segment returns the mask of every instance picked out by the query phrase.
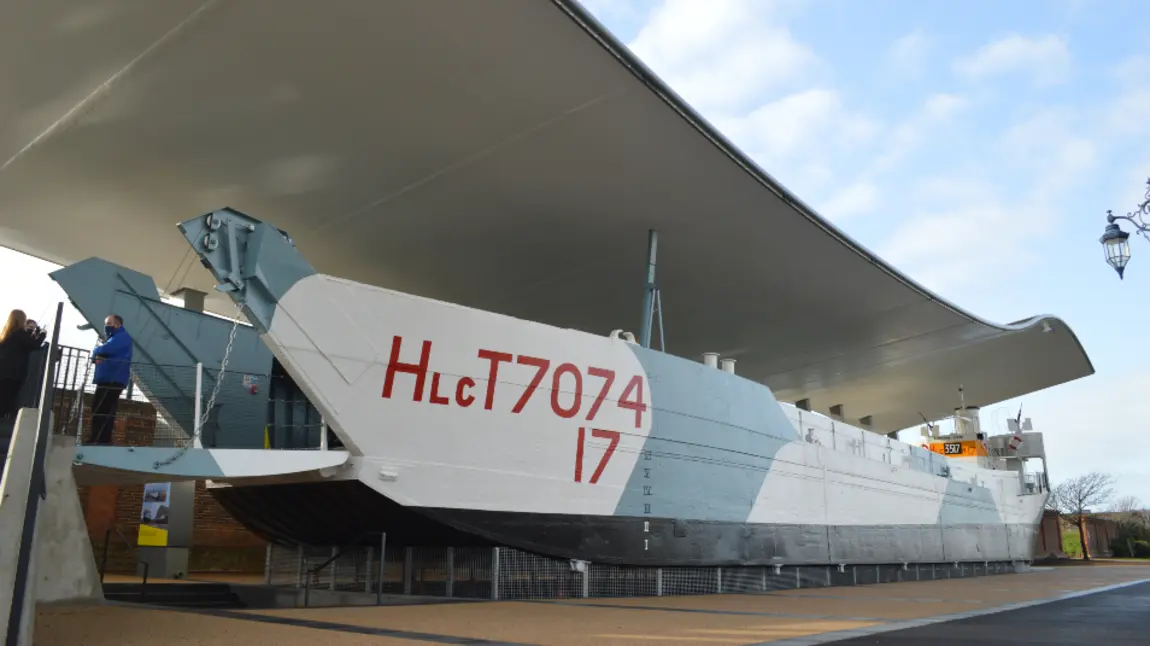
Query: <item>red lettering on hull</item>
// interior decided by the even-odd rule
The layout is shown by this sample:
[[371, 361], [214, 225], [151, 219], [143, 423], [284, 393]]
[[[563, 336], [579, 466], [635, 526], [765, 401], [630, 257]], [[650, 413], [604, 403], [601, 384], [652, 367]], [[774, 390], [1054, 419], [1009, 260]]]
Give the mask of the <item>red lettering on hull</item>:
[[448, 405], [451, 400], [447, 397], [439, 395], [440, 372], [433, 372], [430, 398], [429, 399], [429, 403], [437, 405]]
[[591, 376], [601, 378], [605, 380], [589, 411], [586, 420], [592, 421], [597, 413], [602, 403], [607, 396], [615, 380], [615, 371], [591, 367], [588, 371]]
[[524, 355], [520, 355], [517, 359], [517, 363], [534, 367], [537, 369], [536, 373], [533, 377], [522, 395], [513, 408], [512, 412], [517, 414], [521, 412], [541, 382], [550, 364], [549, 360], [532, 357]]
[[[577, 414], [581, 406], [582, 396], [582, 377], [578, 369], [573, 364], [564, 363], [554, 371], [552, 381], [551, 406], [553, 412], [561, 418], [569, 419]], [[572, 405], [568, 408], [563, 408], [559, 401], [559, 397], [561, 390], [561, 381], [564, 374], [571, 374], [574, 378], [574, 399]]]
[[[600, 478], [616, 449], [621, 437], [620, 432], [600, 429], [591, 429], [592, 437], [609, 439], [610, 441], [589, 482], [591, 484], [596, 484]], [[576, 453], [575, 474], [575, 482], [581, 482], [584, 452], [585, 436], [585, 427], [579, 427]]]
[[513, 355], [506, 353], [484, 350], [478, 350], [478, 358], [490, 360], [490, 367], [484, 409], [491, 410], [493, 406], [494, 396], [494, 392], [498, 377], [499, 363], [509, 362], [513, 359]]
[[423, 391], [429, 362], [432, 343], [428, 341], [423, 341], [420, 359], [418, 364], [402, 363], [398, 360], [402, 343], [402, 337], [394, 336], [388, 365], [386, 371], [385, 380], [382, 393], [383, 398], [391, 398], [396, 373], [406, 373], [416, 375], [415, 389], [413, 395], [413, 401], [422, 401]]
[[[477, 354], [478, 358], [489, 362], [483, 409], [493, 410], [501, 363], [532, 367], [535, 371], [510, 411], [513, 415], [522, 413], [545, 378], [553, 363], [550, 359], [481, 349]], [[562, 362], [551, 373], [550, 409], [560, 419], [573, 419], [582, 411], [584, 372], [573, 363]], [[400, 361], [403, 337], [394, 336], [381, 396], [392, 399], [396, 374], [401, 373], [415, 375], [412, 402], [422, 402], [428, 373], [432, 342], [423, 340], [418, 363], [405, 363]], [[635, 412], [635, 428], [642, 428], [643, 414], [649, 409], [644, 400], [644, 375], [632, 375], [615, 403], [618, 407]], [[602, 383], [585, 416], [586, 421], [594, 421], [604, 402], [609, 400], [616, 378], [615, 370], [589, 366], [586, 371], [587, 375], [601, 379]], [[464, 376], [457, 380], [454, 392], [454, 404], [464, 408], [470, 407], [477, 400], [471, 391], [476, 385], [475, 378]], [[451, 405], [450, 386], [440, 384], [444, 373], [432, 372], [428, 403], [442, 406]], [[570, 404], [564, 405], [567, 394], [571, 395]]]
[[469, 393], [465, 394], [465, 387], [468, 392], [475, 384], [474, 380], [469, 377], [462, 377], [457, 384], [455, 394], [455, 400], [458, 405], [465, 408], [470, 406], [474, 402], [475, 397]]

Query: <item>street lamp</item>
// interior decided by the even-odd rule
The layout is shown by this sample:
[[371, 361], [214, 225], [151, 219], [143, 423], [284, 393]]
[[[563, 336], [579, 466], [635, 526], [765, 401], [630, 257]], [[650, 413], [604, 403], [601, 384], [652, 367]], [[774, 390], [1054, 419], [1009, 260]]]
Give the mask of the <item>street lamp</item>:
[[1115, 217], [1108, 211], [1108, 224], [1103, 235], [1100, 240], [1104, 247], [1107, 262], [1114, 268], [1122, 280], [1125, 267], [1130, 257], [1130, 253], [1128, 240], [1129, 234], [1123, 231], [1114, 221]]
[[1104, 248], [1108, 264], [1114, 268], [1122, 280], [1125, 267], [1131, 257], [1128, 240], [1129, 234], [1123, 231], [1115, 221], [1121, 219], [1129, 221], [1139, 233], [1150, 240], [1150, 226], [1143, 219], [1143, 215], [1150, 215], [1150, 179], [1148, 179], [1145, 199], [1136, 210], [1123, 216], [1116, 216], [1108, 209], [1107, 214], [1107, 220], [1108, 224], [1100, 241]]

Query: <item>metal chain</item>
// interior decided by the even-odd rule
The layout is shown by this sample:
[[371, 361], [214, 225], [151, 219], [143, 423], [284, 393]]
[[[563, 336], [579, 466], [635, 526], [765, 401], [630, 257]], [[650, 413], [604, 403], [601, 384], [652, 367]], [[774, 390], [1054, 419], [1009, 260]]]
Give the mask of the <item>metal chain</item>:
[[201, 415], [197, 429], [193, 429], [193, 438], [182, 446], [168, 458], [154, 462], [154, 470], [174, 462], [184, 455], [200, 436], [203, 427], [207, 422], [220, 390], [235, 339], [239, 327], [244, 303], [242, 298], [237, 304], [237, 308], [218, 374], [207, 404]]
[[240, 316], [242, 315], [243, 301], [238, 302], [233, 324], [229, 336], [216, 380], [206, 406], [204, 409], [200, 420], [198, 433], [202, 433], [203, 428], [206, 424], [216, 400], [221, 387], [240, 322]]

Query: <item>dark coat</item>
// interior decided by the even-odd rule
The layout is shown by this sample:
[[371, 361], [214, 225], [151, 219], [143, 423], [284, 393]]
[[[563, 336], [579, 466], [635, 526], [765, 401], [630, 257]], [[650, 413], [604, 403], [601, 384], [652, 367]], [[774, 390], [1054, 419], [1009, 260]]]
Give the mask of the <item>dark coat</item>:
[[10, 335], [8, 339], [0, 342], [0, 379], [22, 381], [26, 378], [29, 366], [29, 357], [31, 353], [40, 348], [44, 341], [45, 335], [44, 330], [39, 330], [34, 334], [25, 330], [19, 330]]

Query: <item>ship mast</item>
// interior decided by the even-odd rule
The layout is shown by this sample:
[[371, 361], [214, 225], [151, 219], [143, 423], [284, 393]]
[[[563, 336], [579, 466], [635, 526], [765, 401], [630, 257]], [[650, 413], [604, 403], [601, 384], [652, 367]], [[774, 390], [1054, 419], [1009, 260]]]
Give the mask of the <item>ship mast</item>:
[[658, 242], [658, 232], [651, 228], [648, 233], [648, 248], [646, 273], [644, 286], [643, 311], [639, 340], [643, 347], [650, 348], [652, 344], [652, 335], [653, 319], [657, 309], [660, 340], [660, 350], [665, 351], [665, 340], [663, 324], [663, 316], [660, 290], [655, 280], [657, 246]]

